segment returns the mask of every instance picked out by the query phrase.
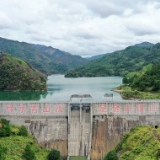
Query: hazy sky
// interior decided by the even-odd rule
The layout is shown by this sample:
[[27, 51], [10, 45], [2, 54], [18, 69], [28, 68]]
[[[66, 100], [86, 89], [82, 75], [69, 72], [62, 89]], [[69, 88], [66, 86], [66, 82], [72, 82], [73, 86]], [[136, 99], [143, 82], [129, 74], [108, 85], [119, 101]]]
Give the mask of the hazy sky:
[[10, 39], [27, 42], [29, 43], [42, 44], [63, 50], [75, 54], [83, 56], [89, 56], [107, 53], [124, 48], [128, 46], [146, 41], [153, 43], [158, 43], [160, 40], [160, 0], [0, 0], [0, 37]]

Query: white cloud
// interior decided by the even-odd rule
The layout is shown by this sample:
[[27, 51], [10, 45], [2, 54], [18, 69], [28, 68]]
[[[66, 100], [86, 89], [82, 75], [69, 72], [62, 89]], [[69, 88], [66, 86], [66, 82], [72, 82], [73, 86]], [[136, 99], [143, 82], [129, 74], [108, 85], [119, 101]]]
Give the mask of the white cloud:
[[125, 48], [129, 45], [137, 44], [143, 41], [149, 41], [156, 44], [159, 40], [160, 34], [160, 21], [159, 17], [160, 13], [160, 0], [100, 0], [51, 0], [29, 0], [25, 1], [19, 0], [0, 0], [0, 37], [31, 43], [42, 44], [49, 46], [49, 45], [74, 54], [85, 56], [89, 56], [102, 54]]

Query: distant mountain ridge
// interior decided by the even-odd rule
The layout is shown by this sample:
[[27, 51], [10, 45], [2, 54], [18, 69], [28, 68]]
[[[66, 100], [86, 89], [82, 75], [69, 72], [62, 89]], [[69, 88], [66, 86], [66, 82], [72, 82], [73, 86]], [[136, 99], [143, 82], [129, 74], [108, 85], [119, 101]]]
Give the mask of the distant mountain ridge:
[[159, 65], [160, 61], [160, 43], [157, 43], [157, 44], [144, 47], [140, 47], [136, 45], [127, 47], [126, 49], [110, 54], [108, 54], [98, 59], [92, 60], [90, 61], [86, 64], [68, 73], [64, 76], [69, 77], [85, 77], [104, 76], [123, 76], [129, 73], [130, 72], [137, 72], [141, 71], [143, 67], [149, 64]]
[[109, 53], [105, 53], [107, 54], [102, 54], [90, 57], [86, 57], [87, 60], [92, 60], [100, 58]]
[[[75, 56], [70, 54], [51, 47], [47, 47], [43, 45], [33, 45], [30, 44], [25, 42], [20, 42], [3, 38], [0, 37], [0, 51], [3, 53], [9, 53], [13, 56], [21, 59], [24, 60], [29, 63], [34, 67], [40, 71], [46, 74], [59, 74], [57, 73], [63, 74], [70, 70], [83, 64], [87, 62], [87, 60], [79, 56]], [[40, 47], [38, 48], [37, 46], [38, 46]], [[57, 53], [55, 54], [52, 53]], [[56, 58], [55, 56], [56, 54]]]
[[149, 42], [143, 42], [139, 44], [135, 44], [135, 46], [144, 47], [151, 46], [155, 45]]
[[[87, 60], [92, 60], [100, 58], [108, 54], [114, 53], [122, 50], [119, 50], [109, 53], [102, 54], [90, 57], [86, 57]], [[143, 43], [132, 45], [134, 46], [145, 47], [155, 45], [149, 42], [141, 42]]]
[[75, 55], [71, 55], [73, 54], [63, 51], [62, 51], [58, 49], [54, 48], [50, 46], [41, 45], [37, 44], [30, 44], [33, 46], [42, 51], [43, 54], [49, 58], [57, 62], [62, 63], [68, 65], [70, 69], [72, 69], [81, 65], [85, 64], [88, 60], [85, 60], [87, 59], [80, 57], [82, 56]]
[[[113, 53], [94, 56], [92, 58], [95, 59], [88, 62], [88, 60], [79, 56], [70, 54], [70, 53], [62, 51], [58, 49], [48, 46], [36, 44], [31, 44], [24, 42], [20, 42], [3, 38], [0, 37], [0, 54], [3, 53], [9, 53], [13, 56], [21, 59], [24, 60], [40, 71], [46, 74], [56, 74], [58, 73], [62, 74], [66, 73], [71, 70], [78, 67], [79, 68], [74, 70], [77, 72], [78, 71], [78, 76], [95, 76], [118, 75], [124, 75], [129, 71], [130, 72], [134, 69], [130, 69], [130, 66], [133, 66], [133, 62], [137, 65], [135, 72], [136, 71], [142, 67], [143, 67], [142, 62], [143, 62], [147, 63], [147, 60], [142, 59], [142, 60], [141, 64], [138, 58], [137, 62], [135, 61], [136, 57], [134, 55], [141, 53], [146, 52], [146, 54], [149, 54], [149, 52], [153, 52], [152, 49], [155, 45], [149, 42], [143, 42], [139, 44], [133, 45], [135, 46], [130, 46], [123, 50], [113, 52]], [[152, 64], [159, 63], [156, 58], [151, 62]], [[126, 65], [130, 63], [129, 70], [127, 71]], [[126, 62], [120, 62], [124, 60], [122, 58], [130, 58], [125, 61]], [[118, 68], [115, 67], [116, 64]], [[79, 69], [80, 69], [82, 70], [80, 72]], [[131, 55], [127, 55], [127, 53], [129, 54]], [[153, 57], [153, 55], [149, 56]], [[131, 65], [130, 61], [132, 61]], [[120, 67], [119, 63], [121, 63]]]

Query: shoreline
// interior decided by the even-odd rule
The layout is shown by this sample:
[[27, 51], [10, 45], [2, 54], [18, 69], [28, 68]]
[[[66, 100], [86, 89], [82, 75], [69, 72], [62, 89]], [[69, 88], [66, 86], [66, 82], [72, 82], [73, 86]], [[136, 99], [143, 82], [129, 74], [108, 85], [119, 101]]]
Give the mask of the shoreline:
[[[123, 89], [117, 89], [118, 87], [112, 90], [113, 91], [120, 93], [121, 97], [125, 99], [134, 100], [147, 100], [152, 99], [150, 100], [156, 99], [160, 99], [160, 97], [156, 97], [158, 98], [154, 97], [156, 96], [156, 93], [152, 92], [143, 92], [137, 91], [141, 94], [138, 95], [143, 97], [136, 97], [138, 98], [132, 97], [125, 97], [127, 96], [123, 95], [123, 91], [126, 91]], [[152, 94], [154, 98], [148, 97], [146, 97], [150, 94]], [[134, 95], [134, 91], [130, 91], [133, 92]]]
[[44, 92], [48, 91], [48, 89], [46, 90], [0, 90], [0, 92]]
[[125, 90], [114, 89], [112, 91], [121, 93]]
[[121, 97], [126, 99], [133, 100], [142, 100], [140, 99], [131, 97], [127, 97], [122, 94], [124, 90], [113, 89], [115, 90], [112, 91], [120, 93]]

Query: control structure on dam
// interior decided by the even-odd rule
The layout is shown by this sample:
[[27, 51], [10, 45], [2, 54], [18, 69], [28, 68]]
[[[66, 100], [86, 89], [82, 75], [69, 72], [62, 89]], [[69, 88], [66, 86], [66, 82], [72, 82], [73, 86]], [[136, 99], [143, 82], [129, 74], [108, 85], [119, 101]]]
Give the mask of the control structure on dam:
[[[89, 95], [72, 95], [70, 101], [66, 102], [51, 102], [29, 101], [0, 101], [0, 116], [9, 120], [11, 124], [21, 125], [25, 125], [30, 133], [34, 135], [40, 145], [44, 147], [49, 149], [54, 148], [60, 150], [62, 157], [69, 160], [71, 156], [86, 156], [88, 160], [96, 160], [103, 159], [103, 157], [108, 151], [113, 149], [122, 138], [124, 133], [129, 131], [132, 127], [139, 125], [147, 125], [158, 126], [160, 122], [160, 101], [153, 100], [153, 101], [142, 100], [132, 101], [127, 100], [118, 102], [119, 101], [106, 101], [96, 102], [92, 101], [92, 97]], [[88, 101], [83, 101], [84, 97], [90, 100]], [[74, 101], [74, 98], [79, 98], [79, 101]], [[101, 149], [99, 143], [103, 147]]]
[[[92, 103], [77, 103], [71, 102], [73, 103], [69, 103], [68, 112], [68, 124], [69, 128], [68, 135], [68, 147], [69, 145], [68, 152], [68, 160], [70, 156], [87, 156], [87, 159], [89, 160], [90, 159], [90, 155], [92, 136]], [[82, 102], [82, 98], [93, 98], [89, 95], [85, 95], [81, 96], [77, 95], [72, 95], [71, 98], [81, 98], [80, 102], [81, 100]]]

